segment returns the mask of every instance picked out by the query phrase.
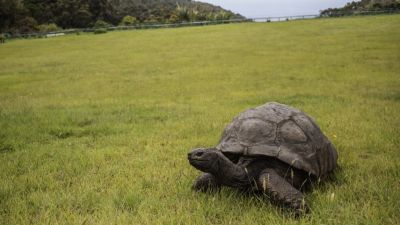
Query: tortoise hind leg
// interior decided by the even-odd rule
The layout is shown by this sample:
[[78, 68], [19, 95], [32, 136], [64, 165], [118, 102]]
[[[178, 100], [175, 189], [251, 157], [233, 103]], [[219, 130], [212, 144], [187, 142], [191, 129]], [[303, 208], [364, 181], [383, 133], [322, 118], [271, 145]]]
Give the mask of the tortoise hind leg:
[[204, 173], [198, 177], [194, 183], [192, 187], [193, 190], [200, 191], [204, 191], [202, 192], [209, 191], [214, 191], [218, 189], [221, 185], [213, 175], [209, 173]]
[[309, 211], [309, 208], [305, 202], [303, 194], [284, 179], [284, 178], [277, 174], [275, 170], [270, 168], [262, 170], [258, 179], [258, 185], [263, 192], [267, 193], [270, 197], [272, 201], [278, 204], [286, 206], [291, 208], [295, 210], [295, 215], [300, 215]]

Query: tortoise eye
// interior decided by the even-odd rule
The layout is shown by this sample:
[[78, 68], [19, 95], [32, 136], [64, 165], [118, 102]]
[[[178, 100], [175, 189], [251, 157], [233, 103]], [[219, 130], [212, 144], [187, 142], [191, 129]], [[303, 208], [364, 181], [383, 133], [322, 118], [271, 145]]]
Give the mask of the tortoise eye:
[[203, 152], [198, 152], [194, 155], [197, 157], [201, 157], [203, 154]]

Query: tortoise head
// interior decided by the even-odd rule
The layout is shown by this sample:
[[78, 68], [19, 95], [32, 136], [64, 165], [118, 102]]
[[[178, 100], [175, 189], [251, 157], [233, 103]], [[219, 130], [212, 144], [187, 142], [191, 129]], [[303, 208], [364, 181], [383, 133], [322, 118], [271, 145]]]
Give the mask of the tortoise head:
[[214, 174], [215, 173], [219, 170], [219, 164], [218, 162], [225, 157], [220, 151], [215, 148], [197, 148], [188, 153], [188, 159], [190, 164], [197, 169], [202, 171], [205, 172]]

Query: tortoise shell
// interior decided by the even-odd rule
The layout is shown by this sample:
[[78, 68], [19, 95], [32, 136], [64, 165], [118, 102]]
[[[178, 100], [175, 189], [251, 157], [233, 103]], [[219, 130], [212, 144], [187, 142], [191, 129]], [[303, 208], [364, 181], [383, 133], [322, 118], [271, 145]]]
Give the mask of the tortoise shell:
[[333, 170], [337, 165], [337, 152], [334, 146], [322, 132], [314, 120], [304, 113], [299, 110], [283, 104], [272, 102], [255, 108], [249, 109], [239, 114], [225, 129], [221, 138], [220, 142], [216, 148], [225, 153], [230, 153], [253, 157], [262, 156], [274, 157], [298, 169], [300, 169], [319, 177]]

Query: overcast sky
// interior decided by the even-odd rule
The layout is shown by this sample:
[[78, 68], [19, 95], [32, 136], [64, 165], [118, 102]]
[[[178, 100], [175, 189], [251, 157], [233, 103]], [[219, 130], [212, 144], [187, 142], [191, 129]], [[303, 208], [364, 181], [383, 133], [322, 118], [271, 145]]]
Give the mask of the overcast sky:
[[218, 5], [224, 8], [243, 15], [250, 18], [258, 17], [281, 16], [290, 16], [312, 14], [318, 14], [320, 10], [328, 8], [344, 6], [350, 0], [201, 0], [201, 1], [210, 3], [216, 5]]

